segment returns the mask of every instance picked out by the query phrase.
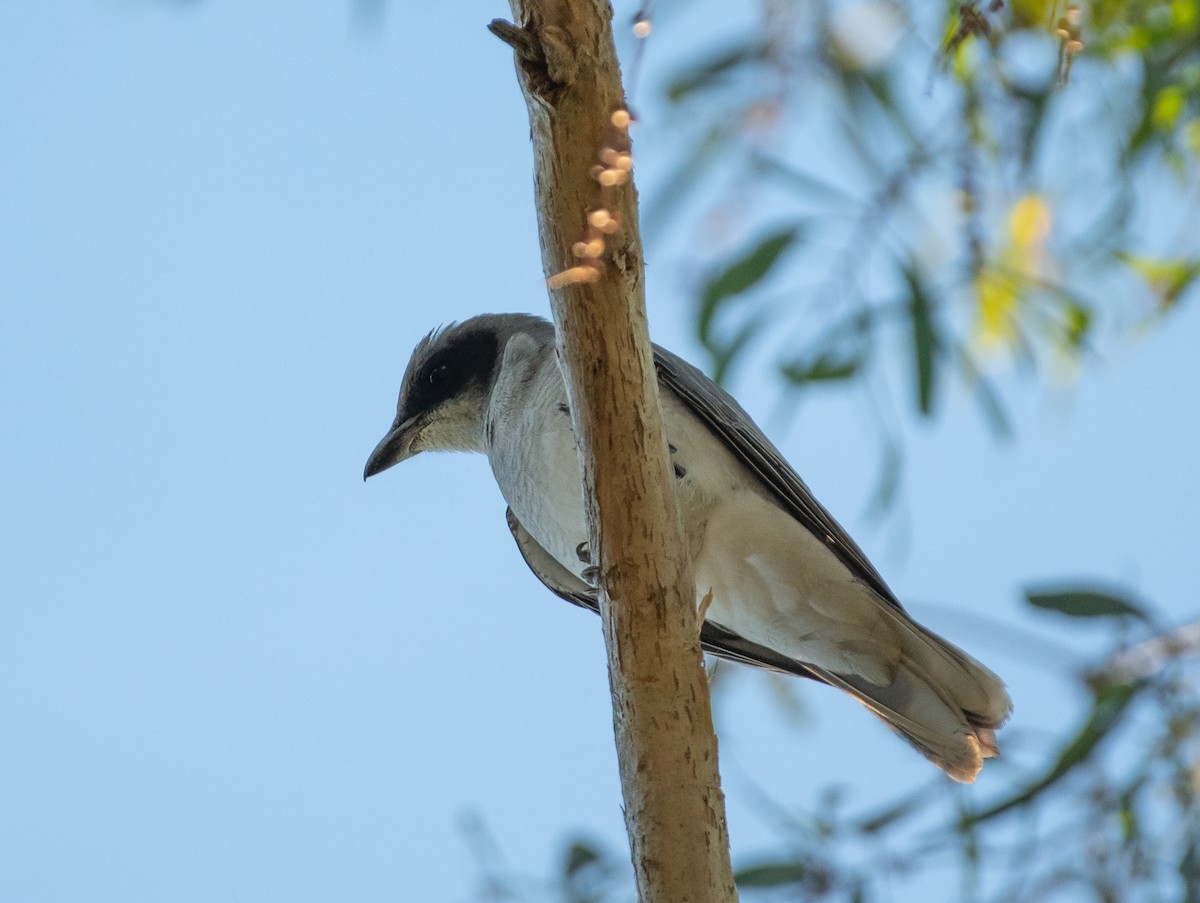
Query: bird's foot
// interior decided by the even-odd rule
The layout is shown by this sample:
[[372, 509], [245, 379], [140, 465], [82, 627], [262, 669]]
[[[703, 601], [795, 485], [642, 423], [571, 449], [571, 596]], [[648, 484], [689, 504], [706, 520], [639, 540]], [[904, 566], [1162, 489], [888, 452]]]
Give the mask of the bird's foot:
[[[685, 477], [687, 472], [685, 468], [677, 462], [672, 460], [672, 465], [675, 476], [677, 479], [681, 479]], [[669, 454], [673, 456], [678, 452], [677, 447], [672, 444], [668, 443]]]

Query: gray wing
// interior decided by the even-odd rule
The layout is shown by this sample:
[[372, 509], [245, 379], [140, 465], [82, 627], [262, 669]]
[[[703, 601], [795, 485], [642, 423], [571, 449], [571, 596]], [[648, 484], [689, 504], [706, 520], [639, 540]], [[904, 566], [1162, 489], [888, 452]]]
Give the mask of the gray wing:
[[654, 357], [660, 385], [672, 391], [712, 432], [740, 460], [750, 469], [775, 496], [783, 508], [824, 543], [855, 576], [873, 589], [886, 601], [902, 611], [902, 605], [856, 543], [816, 499], [803, 481], [735, 399], [695, 367], [665, 349], [654, 345]]
[[545, 586], [561, 598], [578, 606], [599, 614], [598, 599], [594, 590], [565, 567], [539, 544], [517, 519], [511, 508], [506, 508], [506, 521], [526, 564]]
[[[505, 510], [507, 523], [525, 562], [543, 584], [562, 599], [599, 614], [599, 605], [595, 590], [564, 567], [533, 538], [509, 509]], [[746, 640], [739, 635], [706, 621], [701, 627], [700, 642], [704, 651], [722, 658], [765, 669], [826, 682], [804, 665], [764, 647]]]

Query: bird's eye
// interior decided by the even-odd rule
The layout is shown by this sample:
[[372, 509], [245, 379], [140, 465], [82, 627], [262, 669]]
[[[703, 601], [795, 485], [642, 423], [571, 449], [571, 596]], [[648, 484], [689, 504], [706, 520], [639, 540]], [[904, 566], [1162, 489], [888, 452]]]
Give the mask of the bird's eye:
[[431, 386], [435, 386], [443, 381], [449, 370], [448, 364], [441, 364], [430, 371], [428, 375], [428, 381]]

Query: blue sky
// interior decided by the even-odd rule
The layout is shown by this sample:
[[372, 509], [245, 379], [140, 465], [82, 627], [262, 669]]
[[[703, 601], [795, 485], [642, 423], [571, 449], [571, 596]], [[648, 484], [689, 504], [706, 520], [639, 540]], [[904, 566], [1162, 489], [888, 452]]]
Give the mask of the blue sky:
[[[547, 311], [532, 211], [528, 127], [507, 51], [483, 26], [507, 8], [485, 3], [395, 4], [377, 32], [362, 32], [344, 2], [168, 4], [43, 0], [0, 8], [0, 415], [5, 423], [0, 511], [0, 900], [13, 901], [457, 900], [476, 882], [460, 824], [466, 812], [484, 819], [515, 868], [546, 873], [564, 831], [580, 827], [617, 846], [623, 837], [599, 622], [549, 596], [522, 565], [503, 522], [503, 504], [481, 457], [421, 457], [363, 486], [361, 464], [387, 425], [409, 349], [431, 326], [486, 310]], [[1119, 341], [1073, 392], [1014, 391], [1019, 441], [997, 446], [965, 398], [951, 395], [939, 423], [909, 429], [904, 512], [882, 530], [861, 518], [877, 464], [858, 410], [837, 394], [809, 400], [780, 445], [920, 616], [982, 657], [1009, 680], [1018, 709], [1013, 732], [1057, 728], [1078, 700], [1068, 681], [1052, 679], [1027, 650], [971, 616], [1018, 622], [1020, 581], [1085, 575], [1126, 585], [1180, 620], [1196, 615], [1200, 490], [1195, 474], [1200, 386], [1193, 363], [1200, 323], [1194, 304], [1158, 330]], [[783, 804], [807, 802], [825, 781], [841, 781], [861, 803], [930, 778], [930, 768], [852, 704], [829, 691], [801, 686], [807, 717], [799, 731], [783, 725], [757, 678], [738, 674], [717, 701], [736, 860], [764, 848], [773, 835], [747, 790], [752, 780]], [[649, 302], [656, 339], [690, 354], [687, 308], [669, 258], [651, 262]], [[775, 401], [770, 378], [746, 375], [735, 389], [764, 420]], [[1085, 653], [1096, 641], [1084, 627], [1047, 624], [1046, 634]], [[669, 137], [647, 124], [646, 155], [670, 153]]]

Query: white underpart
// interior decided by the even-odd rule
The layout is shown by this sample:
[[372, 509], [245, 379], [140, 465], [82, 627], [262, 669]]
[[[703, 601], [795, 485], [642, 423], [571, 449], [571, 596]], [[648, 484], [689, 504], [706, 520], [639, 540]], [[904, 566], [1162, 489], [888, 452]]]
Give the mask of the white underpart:
[[887, 618], [877, 594], [855, 578], [818, 538], [785, 512], [757, 494], [747, 491], [731, 492], [710, 511], [703, 543], [693, 562], [699, 597], [712, 593], [708, 619], [791, 658], [842, 674], [858, 675], [876, 685], [891, 684], [902, 649], [895, 625]]
[[539, 356], [533, 341], [518, 335], [509, 341], [485, 417], [492, 425], [492, 444], [488, 454], [493, 473], [505, 499], [520, 522], [545, 550], [577, 577], [587, 565], [575, 552], [579, 544], [587, 540], [585, 507], [577, 447], [569, 416], [559, 408], [567, 403], [565, 391], [552, 356]]

